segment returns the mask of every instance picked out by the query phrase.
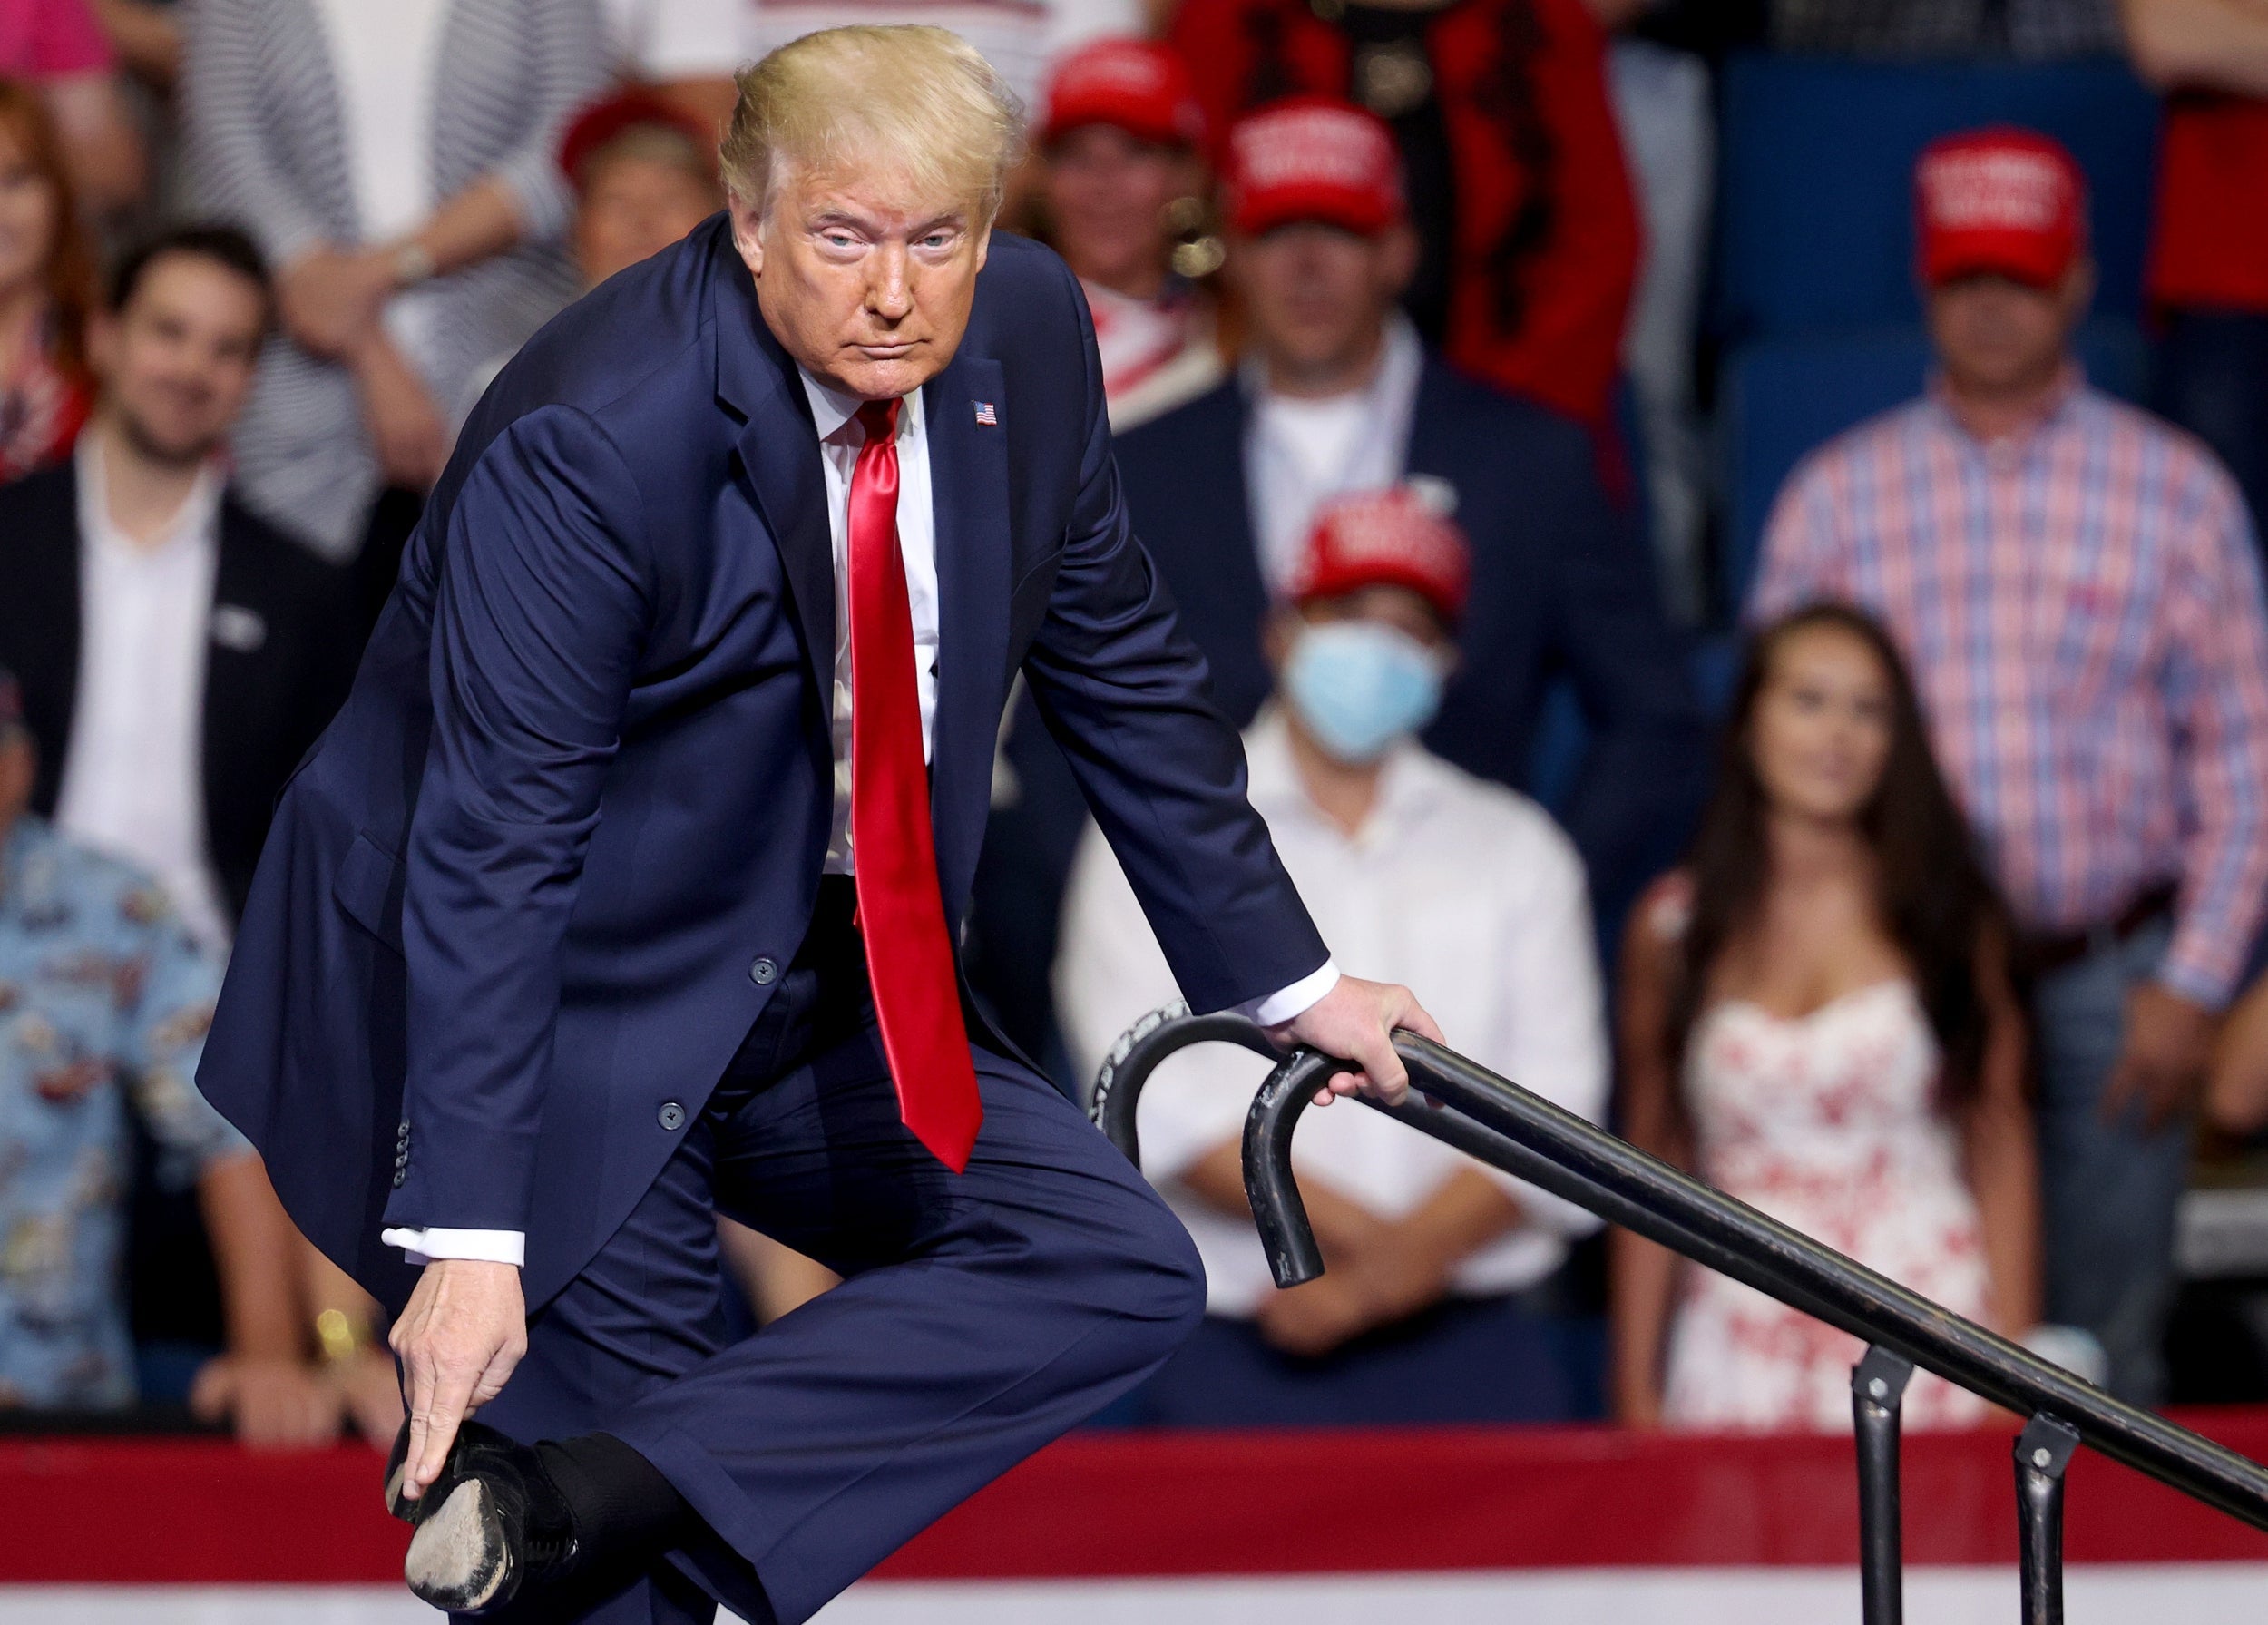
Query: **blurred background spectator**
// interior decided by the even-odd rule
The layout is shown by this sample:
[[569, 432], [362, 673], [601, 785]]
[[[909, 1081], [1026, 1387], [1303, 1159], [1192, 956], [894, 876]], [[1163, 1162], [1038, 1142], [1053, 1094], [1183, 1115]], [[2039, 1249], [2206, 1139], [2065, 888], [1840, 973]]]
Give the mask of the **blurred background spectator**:
[[[1510, 786], [1525, 783], [1549, 686], [1564, 675], [1590, 729], [1563, 817], [1588, 866], [1600, 914], [1609, 923], [1677, 849], [1701, 792], [1700, 715], [1690, 690], [1684, 641], [1663, 616], [1629, 514], [1607, 499], [1586, 433], [1568, 417], [1465, 378], [1432, 356], [1396, 302], [1418, 252], [1396, 183], [1391, 137], [1381, 120], [1351, 105], [1314, 98], [1253, 114], [1232, 136], [1227, 189], [1227, 279], [1243, 311], [1245, 354], [1237, 373], [1210, 392], [1117, 442], [1126, 503], [1212, 672], [1215, 697], [1236, 723], [1248, 724], [1272, 686], [1260, 634], [1270, 606], [1286, 592], [1316, 511], [1333, 496], [1413, 481], [1464, 525], [1475, 555], [1461, 663], [1425, 737], [1430, 747], [1463, 769]], [[1051, 1031], [1038, 947], [1053, 945], [1062, 882], [1084, 811], [1064, 768], [1027, 706], [1007, 742], [1014, 802], [998, 812], [980, 871], [977, 932], [984, 989], [1020, 1041], [1045, 1050]]]
[[[677, 241], [724, 203], [714, 139], [690, 113], [651, 92], [632, 89], [614, 93], [582, 110], [568, 126], [560, 144], [559, 165], [573, 190], [573, 213], [568, 234], [577, 277], [585, 290]], [[516, 343], [474, 368], [449, 415], [450, 438], [516, 350]], [[392, 585], [392, 577], [367, 568], [361, 573], [379, 602]]]
[[2202, 437], [2234, 475], [2251, 508], [2256, 539], [2268, 514], [2268, 10], [2242, 0], [2126, 0], [2125, 15], [2135, 61], [2149, 81], [2169, 91], [2161, 147], [2150, 292], [2165, 318], [2157, 400], [2169, 417]]
[[81, 204], [92, 219], [103, 219], [139, 200], [145, 179], [142, 145], [120, 98], [113, 73], [114, 50], [86, 0], [6, 0], [0, 4], [0, 77], [31, 88], [52, 116], [63, 161]]
[[1695, 396], [1698, 325], [1716, 161], [1716, 139], [1710, 70], [1699, 44], [1716, 44], [1722, 34], [1695, 30], [1685, 14], [1701, 8], [1670, 0], [1585, 0], [1595, 19], [1613, 35], [1608, 62], [1609, 89], [1643, 228], [1638, 275], [1621, 351], [1632, 397], [1651, 535], [1665, 601], [1682, 622], [1697, 623], [1706, 612], [1706, 474]]
[[182, 43], [180, 17], [182, 0], [91, 0], [91, 8], [116, 55], [120, 65], [153, 90], [169, 91], [180, 73]]
[[1770, 0], [1771, 42], [1783, 50], [1901, 57], [1955, 57], [2002, 53], [2027, 58], [2068, 57], [2114, 52], [2119, 44], [2116, 0]]
[[574, 189], [574, 213], [570, 236], [577, 270], [586, 289], [673, 244], [724, 204], [713, 137], [691, 116], [652, 95], [633, 91], [614, 95], [582, 111], [569, 127], [562, 142], [560, 165]]
[[1461, 368], [1595, 426], [1607, 423], [1640, 249], [1638, 220], [1607, 92], [1602, 32], [1580, 0], [1469, 0], [1448, 5], [1307, 5], [1305, 0], [1186, 0], [1175, 13], [1170, 36], [1192, 71], [1211, 129], [1225, 135], [1243, 113], [1292, 94], [1352, 98], [1386, 122], [1398, 154], [1418, 252], [1402, 301], [1422, 338]]
[[[1934, 759], [1905, 665], [1876, 622], [1841, 606], [1802, 610], [1758, 632], [1735, 691], [1716, 788], [1688, 863], [1653, 886], [1629, 926], [1621, 987], [1621, 1122], [1628, 1137], [1752, 1206], [1963, 1315], [2019, 1338], [2039, 1318], [2037, 1173], [2022, 1033], [2004, 914]], [[1616, 1238], [1616, 1411], [1628, 1424], [1702, 1429], [1846, 1429], [1859, 1340], [1625, 1232]], [[1925, 1375], [1904, 1395], [1907, 1425], [1944, 1427], [1980, 1422], [1984, 1402]]]
[[73, 460], [0, 489], [0, 570], [11, 587], [0, 607], [0, 661], [21, 676], [26, 720], [43, 752], [32, 805], [72, 837], [155, 876], [199, 941], [224, 954], [252, 879], [275, 794], [345, 694], [359, 641], [347, 579], [249, 510], [234, 493], [223, 455], [228, 431], [248, 396], [272, 312], [272, 290], [256, 249], [233, 228], [173, 228], [125, 259], [90, 342], [101, 398]]
[[1921, 263], [1940, 378], [1929, 396], [1841, 437], [1799, 468], [1775, 509], [1752, 612], [1760, 621], [1815, 600], [1852, 600], [1882, 616], [1913, 664], [1940, 758], [1981, 835], [2021, 932], [2039, 1066], [2048, 1316], [2094, 1333], [2108, 1350], [2112, 1390], [2147, 1403], [2165, 1395], [2162, 1342], [2174, 1292], [2175, 1213], [2189, 1167], [2189, 1117], [2204, 1080], [2215, 1014], [2228, 1001], [2261, 924], [2268, 879], [2268, 641], [2258, 563], [2241, 499], [2227, 475], [2194, 442], [2087, 386], [2068, 348], [2093, 292], [2081, 178], [2061, 146], [2027, 132], [1990, 131], [1933, 144], [1916, 171]]
[[1121, 434], [1214, 387], [1223, 374], [1213, 297], [1197, 279], [1218, 267], [1218, 239], [1198, 235], [1211, 216], [1203, 151], [1203, 115], [1180, 60], [1166, 47], [1137, 40], [1110, 39], [1082, 48], [1063, 60], [1051, 81], [1040, 135], [1041, 232], [1080, 278], [1094, 322], [1112, 429]]
[[[229, 487], [225, 436], [249, 391], [274, 298], [257, 250], [232, 228], [174, 228], [128, 255], [115, 274], [109, 308], [92, 324], [88, 342], [101, 397], [73, 459], [0, 489], [0, 659], [22, 677], [24, 719], [40, 750], [31, 805], [69, 838], [152, 876], [204, 951], [225, 957], [282, 783], [343, 698], [361, 640], [348, 578], [249, 512]], [[154, 1147], [135, 1142], [132, 1260], [136, 1331], [144, 1342], [195, 1350], [217, 1337], [212, 1268], [197, 1205], [149, 1177]]]
[[[1531, 800], [1458, 770], [1413, 739], [1439, 705], [1467, 597], [1472, 562], [1457, 529], [1405, 488], [1347, 497], [1325, 507], [1266, 626], [1267, 656], [1278, 692], [1246, 735], [1254, 806], [1266, 817], [1284, 861], [1349, 974], [1413, 976], [1459, 1048], [1574, 1111], [1596, 1119], [1606, 1105], [1606, 1035], [1581, 865], [1566, 837]], [[1144, 1162], [1196, 1237], [1208, 1278], [1208, 1317], [1201, 1330], [1138, 1395], [1128, 1419], [1176, 1425], [1560, 1419], [1596, 1413], [1596, 1347], [1583, 1347], [1549, 1287], [1571, 1238], [1597, 1229], [1589, 1216], [1353, 1104], [1304, 1123], [1294, 1155], [1329, 1273], [1291, 1292], [1276, 1292], [1246, 1207], [1239, 1149], [1241, 1122], [1265, 1065], [1237, 1051], [1185, 1056], [1145, 1092]], [[1109, 850], [1090, 827], [1081, 844], [1066, 907], [1058, 994], [1080, 1065], [1090, 1076], [1120, 1031], [1175, 995], [1172, 978]]]
[[518, 344], [574, 294], [575, 279], [563, 249], [571, 191], [556, 159], [563, 125], [606, 80], [608, 58], [596, 0], [202, 0], [189, 11], [183, 91], [194, 187], [203, 208], [245, 225], [277, 270], [282, 322], [233, 443], [241, 490], [252, 506], [337, 561], [367, 552], [365, 579], [390, 586], [406, 538], [448, 451], [450, 421], [476, 367]]
[[95, 297], [96, 272], [91, 247], [77, 212], [73, 185], [54, 120], [37, 93], [21, 83], [0, 79], [0, 481], [12, 479], [67, 455], [89, 408], [83, 329]]
[[0, 1186], [0, 1407], [91, 1413], [125, 1408], [137, 1397], [136, 1366], [122, 1287], [130, 1111], [164, 1150], [169, 1177], [193, 1185], [218, 1248], [228, 1350], [198, 1371], [194, 1404], [207, 1415], [232, 1415], [240, 1435], [256, 1444], [312, 1444], [336, 1434], [344, 1391], [308, 1359], [299, 1312], [299, 1244], [251, 1149], [198, 1094], [191, 1082], [220, 983], [220, 957], [185, 931], [161, 890], [139, 871], [75, 843], [28, 810], [38, 757], [13, 677], [0, 670], [0, 1150], [10, 1175]]

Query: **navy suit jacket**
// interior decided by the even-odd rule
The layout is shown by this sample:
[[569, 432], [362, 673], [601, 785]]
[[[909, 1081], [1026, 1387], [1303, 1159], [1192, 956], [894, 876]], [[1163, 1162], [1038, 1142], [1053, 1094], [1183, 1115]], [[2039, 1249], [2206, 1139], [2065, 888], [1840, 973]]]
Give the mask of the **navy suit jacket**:
[[[1428, 357], [1414, 402], [1406, 470], [1448, 482], [1474, 557], [1470, 607], [1459, 638], [1463, 662], [1424, 741], [1444, 758], [1487, 778], [1524, 788], [1545, 698], [1555, 680], [1571, 682], [1588, 726], [1576, 782], [1556, 811], [1585, 858], [1601, 930], [1611, 934], [1631, 897], [1681, 849], [1706, 784], [1706, 726], [1692, 688], [1690, 641], [1661, 612], [1649, 560], [1632, 518], [1610, 501], [1598, 478], [1589, 433], [1568, 418], [1465, 377]], [[1235, 379], [1121, 437], [1117, 449], [1128, 507], [1211, 671], [1214, 699], [1241, 728], [1274, 688], [1260, 638], [1268, 606], [1251, 519], [1245, 452], [1250, 407], [1240, 379]], [[1084, 813], [1050, 742], [1021, 717], [1008, 749], [1019, 799], [997, 818], [980, 884], [978, 984], [1012, 1036], [1034, 1050], [1046, 1043], [1052, 1012], [1043, 961], [1052, 954], [1062, 888]]]
[[[722, 216], [677, 247], [604, 284], [532, 339], [477, 408], [419, 528], [347, 704], [282, 797], [199, 1077], [207, 1095], [263, 1150], [280, 1196], [311, 1240], [394, 1301], [411, 1282], [380, 1225], [523, 1229], [531, 1309], [569, 1282], [649, 1187], [795, 955], [816, 905], [830, 816], [834, 580], [821, 455], [797, 369], [765, 327]], [[1047, 250], [996, 236], [958, 356], [925, 389], [942, 603], [932, 810], [947, 917], [963, 917], [983, 833], [998, 720], [1019, 667], [1122, 857], [1185, 991], [1200, 1008], [1257, 999], [1317, 968], [1326, 953], [1245, 797], [1243, 755], [1120, 502], [1090, 325], [1074, 279]]]

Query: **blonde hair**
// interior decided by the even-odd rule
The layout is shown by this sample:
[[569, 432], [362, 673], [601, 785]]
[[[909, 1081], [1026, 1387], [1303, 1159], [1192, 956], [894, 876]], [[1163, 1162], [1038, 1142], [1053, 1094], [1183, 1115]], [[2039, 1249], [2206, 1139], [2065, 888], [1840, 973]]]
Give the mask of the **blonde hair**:
[[719, 154], [726, 186], [739, 201], [765, 209], [783, 158], [823, 171], [880, 159], [898, 163], [917, 186], [969, 199], [977, 208], [979, 227], [990, 225], [1002, 202], [1008, 173], [1021, 155], [1025, 130], [1022, 105], [981, 54], [952, 31], [923, 24], [836, 27], [805, 35], [774, 51], [737, 75], [738, 100]]

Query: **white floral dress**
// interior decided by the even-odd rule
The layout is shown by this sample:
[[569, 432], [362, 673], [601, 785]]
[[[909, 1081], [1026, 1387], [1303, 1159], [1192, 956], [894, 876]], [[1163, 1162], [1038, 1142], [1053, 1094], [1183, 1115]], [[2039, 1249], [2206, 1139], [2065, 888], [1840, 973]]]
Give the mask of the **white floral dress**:
[[[1689, 1048], [1684, 1091], [1695, 1128], [1699, 1175], [1715, 1186], [1959, 1313], [1976, 1319], [1986, 1310], [1988, 1282], [1977, 1205], [1961, 1171], [1957, 1133], [1937, 1103], [1941, 1055], [1912, 984], [1898, 979], [1859, 989], [1802, 1018], [1781, 1018], [1743, 1001], [1722, 1002], [1703, 1015]], [[1669, 1334], [1664, 1408], [1666, 1424], [1682, 1430], [1849, 1430], [1851, 1424], [1850, 1371], [1863, 1351], [1858, 1340], [1716, 1273], [1693, 1266], [1685, 1272]], [[1983, 1401], [1925, 1374], [1916, 1375], [1904, 1398], [1905, 1424], [1920, 1429], [1972, 1426], [1985, 1416]]]

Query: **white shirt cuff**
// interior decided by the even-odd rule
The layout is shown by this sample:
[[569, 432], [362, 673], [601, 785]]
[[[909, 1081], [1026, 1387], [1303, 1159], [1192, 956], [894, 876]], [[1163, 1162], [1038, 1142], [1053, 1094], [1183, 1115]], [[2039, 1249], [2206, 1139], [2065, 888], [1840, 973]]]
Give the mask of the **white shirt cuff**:
[[419, 1267], [439, 1259], [496, 1262], [519, 1267], [524, 1266], [525, 1238], [518, 1231], [437, 1228], [423, 1229], [393, 1228], [382, 1230], [381, 1243], [405, 1248], [409, 1264]]
[[1271, 995], [1236, 1006], [1236, 1012], [1264, 1026], [1274, 1026], [1295, 1019], [1328, 994], [1338, 983], [1341, 974], [1334, 959], [1328, 958], [1318, 969]]

